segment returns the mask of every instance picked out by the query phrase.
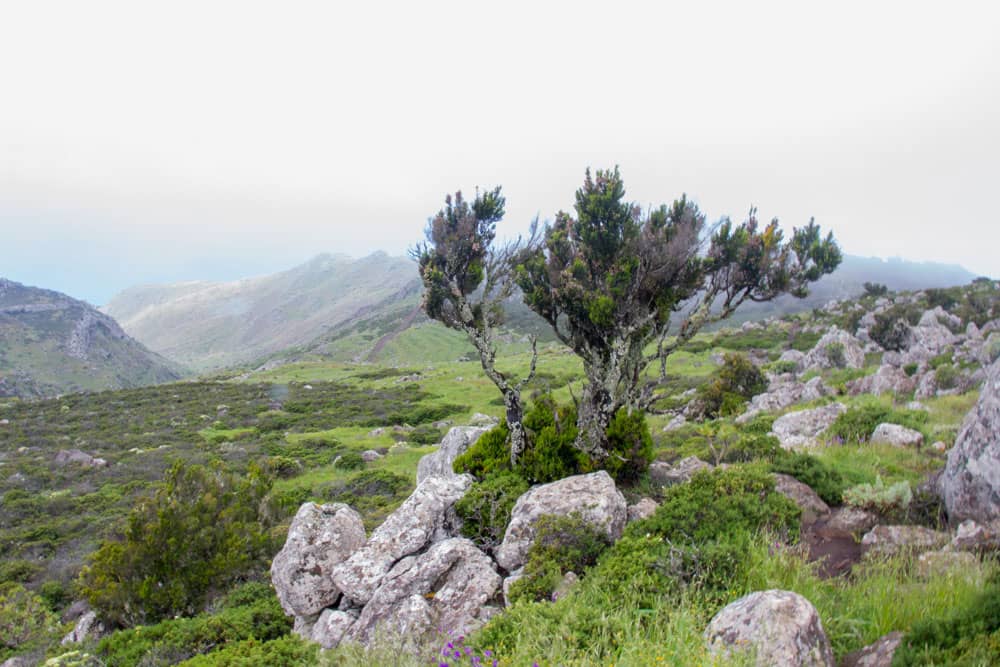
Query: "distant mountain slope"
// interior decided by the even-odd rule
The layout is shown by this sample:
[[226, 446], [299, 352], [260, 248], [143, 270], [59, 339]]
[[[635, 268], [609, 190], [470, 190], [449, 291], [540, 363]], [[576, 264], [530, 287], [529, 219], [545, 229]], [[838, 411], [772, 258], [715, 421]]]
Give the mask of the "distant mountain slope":
[[163, 286], [138, 286], [119, 294], [104, 307], [104, 311], [116, 318], [127, 332], [155, 351], [197, 370], [205, 371], [249, 362], [316, 339], [327, 330], [363, 316], [376, 307], [419, 298], [419, 282], [414, 263], [406, 258], [377, 253], [356, 261], [344, 256], [321, 255], [302, 265], [281, 273], [225, 283], [194, 282]]
[[176, 380], [183, 374], [181, 368], [147, 349], [126, 334], [114, 320], [86, 303], [57, 292], [28, 286], [0, 278], [0, 396], [40, 397], [77, 391], [130, 388]]

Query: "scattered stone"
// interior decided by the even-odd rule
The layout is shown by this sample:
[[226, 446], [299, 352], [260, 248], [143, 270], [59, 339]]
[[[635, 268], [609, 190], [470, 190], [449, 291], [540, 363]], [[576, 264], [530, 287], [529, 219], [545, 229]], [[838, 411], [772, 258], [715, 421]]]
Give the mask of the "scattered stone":
[[948, 543], [949, 537], [946, 533], [915, 525], [900, 525], [886, 526], [878, 525], [862, 537], [862, 544], [866, 548], [866, 555], [871, 554], [885, 555], [890, 556], [905, 552], [917, 553], [936, 549]]
[[6, 426], [10, 424], [10, 423], [9, 419], [3, 418], [5, 419], [0, 419], [0, 426]]
[[365, 604], [371, 599], [382, 579], [399, 559], [419, 551], [431, 542], [446, 538], [457, 532], [453, 507], [474, 481], [470, 475], [457, 475], [450, 477], [432, 476], [422, 481], [407, 500], [374, 531], [366, 544], [333, 568], [332, 577], [334, 583], [349, 599], [358, 604]]
[[903, 632], [895, 631], [880, 638], [873, 643], [863, 648], [845, 655], [841, 660], [840, 667], [891, 667], [893, 657], [903, 638]]
[[912, 411], [928, 411], [928, 408], [924, 404], [917, 400], [913, 400], [908, 402], [905, 406], [906, 409]]
[[922, 552], [918, 557], [916, 565], [918, 575], [924, 579], [928, 579], [947, 576], [957, 572], [978, 572], [979, 561], [972, 553], [961, 551], [953, 551], [949, 549]]
[[511, 586], [524, 576], [524, 567], [522, 566], [514, 571], [507, 577], [503, 580], [502, 589], [505, 606], [510, 606], [511, 602], [509, 595]]
[[833, 530], [859, 535], [872, 529], [878, 523], [878, 516], [866, 510], [847, 505], [834, 509], [827, 523], [827, 527]]
[[386, 427], [378, 427], [368, 432], [368, 437], [378, 437], [383, 436], [386, 432]]
[[850, 334], [834, 326], [829, 332], [824, 335], [800, 362], [800, 370], [804, 371], [831, 368], [862, 368], [865, 364], [865, 354], [860, 341]]
[[653, 514], [660, 505], [650, 498], [643, 498], [636, 503], [627, 507], [627, 519], [628, 523], [647, 518]]
[[939, 486], [950, 520], [955, 522], [970, 518], [985, 523], [1000, 516], [1000, 359], [990, 366], [986, 381], [983, 385], [977, 403], [966, 417], [954, 445], [948, 453], [947, 463], [939, 481]]
[[491, 428], [497, 425], [499, 421], [496, 417], [492, 417], [481, 413], [474, 413], [469, 421], [469, 425], [472, 426]]
[[945, 442], [941, 441], [936, 441], [930, 446], [933, 451], [940, 453], [945, 453], [949, 448]]
[[919, 432], [899, 425], [888, 423], [881, 423], [875, 429], [870, 438], [871, 444], [887, 444], [898, 447], [911, 447], [918, 448], [922, 445], [924, 440], [923, 435]]
[[779, 441], [782, 448], [787, 449], [794, 449], [814, 447], [819, 444], [817, 438], [835, 421], [838, 416], [846, 411], [846, 406], [839, 402], [816, 408], [789, 413], [775, 420], [772, 426], [771, 432]]
[[866, 393], [875, 395], [890, 394], [902, 395], [912, 393], [916, 386], [916, 380], [897, 367], [887, 364], [882, 364], [874, 374], [855, 379], [846, 383], [847, 392], [853, 396]]
[[95, 611], [91, 610], [80, 616], [72, 630], [61, 639], [61, 645], [65, 645], [71, 643], [79, 643], [87, 641], [101, 639], [106, 633], [105, 626], [98, 619]]
[[361, 453], [361, 459], [367, 463], [373, 462], [383, 457], [376, 450], [366, 450]]
[[60, 450], [56, 455], [54, 459], [54, 463], [59, 466], [78, 465], [85, 467], [104, 467], [108, 465], [107, 461], [101, 458], [96, 458], [78, 449], [72, 449], [68, 450]]
[[950, 544], [953, 550], [982, 552], [1000, 549], [1000, 520], [995, 520], [984, 526], [969, 518], [958, 525]]
[[306, 502], [299, 509], [291, 523], [285, 545], [272, 561], [271, 578], [282, 607], [289, 615], [306, 617], [316, 615], [325, 608], [336, 603], [340, 591], [331, 578], [333, 568], [348, 558], [365, 544], [366, 536], [361, 516], [346, 504], [340, 503], [321, 505]]
[[417, 473], [417, 480], [418, 484], [427, 478], [434, 475], [445, 476], [454, 476], [452, 465], [455, 459], [475, 443], [488, 429], [484, 427], [465, 426], [451, 428], [440, 443], [438, 450], [421, 458], [418, 464]]
[[663, 432], [667, 432], [675, 430], [681, 428], [687, 423], [687, 418], [683, 414], [673, 417], [663, 429]]
[[689, 481], [699, 470], [711, 470], [714, 466], [694, 456], [685, 458], [673, 465], [660, 461], [653, 462], [649, 468], [650, 480], [654, 485], [664, 487]]
[[920, 399], [924, 399], [931, 398], [937, 395], [938, 390], [938, 386], [935, 372], [931, 371], [923, 374], [920, 378], [914, 394], [915, 398]]
[[534, 537], [535, 525], [540, 517], [547, 514], [565, 516], [578, 512], [584, 521], [604, 531], [610, 540], [615, 541], [621, 537], [627, 518], [627, 505], [624, 497], [617, 489], [611, 477], [604, 470], [594, 473], [572, 476], [547, 484], [534, 487], [521, 496], [516, 502], [502, 543], [495, 553], [496, 562], [505, 570], [512, 571], [523, 565]]
[[715, 615], [704, 633], [712, 653], [729, 655], [749, 650], [754, 652], [755, 664], [761, 667], [782, 666], [811, 666], [831, 667], [835, 665], [831, 647], [823, 629], [818, 613], [812, 604], [802, 596], [790, 591], [770, 590], [750, 594], [731, 603]]
[[830, 514], [830, 508], [816, 493], [812, 488], [787, 474], [775, 473], [775, 490], [791, 500], [802, 510], [801, 523], [805, 526], [812, 524]]

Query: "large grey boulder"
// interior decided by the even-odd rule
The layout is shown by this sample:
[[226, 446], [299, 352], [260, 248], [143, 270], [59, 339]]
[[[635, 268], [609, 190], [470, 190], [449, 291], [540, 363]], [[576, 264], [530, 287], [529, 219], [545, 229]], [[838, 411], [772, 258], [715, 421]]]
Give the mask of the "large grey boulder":
[[712, 653], [736, 654], [750, 650], [754, 652], [755, 664], [761, 667], [779, 665], [783, 667], [812, 666], [831, 667], [835, 665], [831, 647], [823, 629], [818, 613], [812, 604], [802, 596], [790, 591], [770, 590], [749, 594], [728, 605], [715, 615], [704, 633]]
[[455, 475], [450, 477], [432, 476], [420, 483], [408, 499], [375, 530], [366, 544], [332, 570], [332, 581], [349, 599], [358, 604], [365, 604], [371, 599], [382, 579], [401, 558], [417, 552], [430, 543], [447, 537], [456, 527], [448, 525], [453, 519], [453, 506], [465, 493], [474, 481], [470, 475]]
[[395, 565], [385, 577], [348, 633], [348, 638], [365, 643], [380, 632], [415, 639], [428, 632], [442, 627], [453, 634], [465, 634], [474, 629], [481, 608], [497, 593], [502, 581], [489, 557], [465, 538], [453, 538], [436, 543], [422, 554], [405, 558]]
[[418, 463], [417, 480], [418, 484], [432, 475], [446, 476], [454, 476], [452, 465], [455, 459], [463, 453], [477, 441], [479, 437], [489, 429], [484, 427], [468, 426], [452, 427], [442, 440], [437, 451], [422, 457]]
[[836, 327], [828, 331], [805, 356], [800, 363], [800, 369], [804, 371], [838, 367], [845, 368], [862, 368], [865, 364], [865, 354], [861, 342], [851, 334]]
[[838, 416], [846, 411], [846, 406], [841, 403], [834, 403], [821, 407], [789, 413], [775, 420], [770, 431], [779, 441], [782, 448], [787, 449], [796, 449], [814, 447], [819, 444], [818, 437], [835, 421]]
[[891, 667], [893, 656], [903, 640], [903, 632], [895, 631], [880, 638], [873, 643], [858, 650], [848, 654], [843, 657], [840, 664], [841, 667]]
[[862, 377], [848, 382], [846, 387], [850, 395], [869, 394], [877, 395], [888, 394], [895, 394], [899, 395], [912, 393], [916, 386], [916, 380], [908, 375], [900, 368], [887, 364], [882, 364], [875, 374]]
[[773, 476], [775, 480], [775, 490], [794, 502], [802, 510], [801, 521], [802, 525], [810, 525], [830, 514], [830, 508], [818, 495], [812, 488], [789, 475], [776, 472]]
[[325, 649], [337, 647], [357, 620], [357, 616], [349, 612], [331, 609], [325, 609], [311, 628], [307, 638], [318, 643]]
[[316, 615], [326, 607], [335, 603], [341, 592], [330, 576], [334, 567], [346, 559], [365, 544], [366, 536], [361, 516], [347, 505], [340, 503], [320, 505], [305, 502], [299, 509], [291, 523], [285, 544], [272, 561], [271, 578], [282, 607], [290, 615], [306, 617]]
[[685, 458], [674, 464], [658, 461], [652, 463], [649, 468], [650, 481], [656, 486], [664, 487], [686, 482], [690, 480], [694, 474], [702, 470], [711, 470], [714, 466], [694, 456]]
[[939, 487], [950, 519], [954, 522], [970, 519], [985, 523], [1000, 516], [1000, 359], [990, 366], [977, 403], [966, 417], [953, 447], [949, 452], [946, 466], [939, 480]]
[[753, 397], [746, 412], [737, 417], [735, 422], [739, 424], [747, 423], [757, 415], [763, 412], [776, 412], [796, 404], [816, 400], [824, 396], [829, 395], [830, 391], [823, 382], [821, 378], [817, 376], [804, 383], [793, 381], [776, 381], [770, 385], [768, 391]]
[[863, 536], [861, 543], [866, 549], [866, 554], [890, 556], [905, 552], [914, 554], [939, 548], [949, 542], [949, 535], [945, 533], [920, 526], [912, 525], [900, 525], [884, 526], [880, 525], [875, 527]]
[[61, 467], [69, 465], [79, 465], [83, 467], [104, 467], [109, 464], [105, 459], [97, 458], [78, 449], [71, 449], [67, 450], [60, 450], [55, 456], [53, 460], [54, 464]]
[[900, 425], [889, 423], [881, 423], [875, 429], [870, 438], [871, 444], [887, 444], [898, 447], [907, 447], [918, 448], [923, 445], [924, 439], [923, 435], [918, 431]]
[[529, 549], [535, 537], [535, 526], [539, 518], [545, 515], [567, 516], [577, 512], [583, 520], [601, 530], [613, 541], [621, 537], [627, 518], [627, 502], [606, 471], [574, 476], [534, 487], [521, 496], [516, 502], [502, 543], [495, 553], [496, 562], [509, 573], [524, 564]]

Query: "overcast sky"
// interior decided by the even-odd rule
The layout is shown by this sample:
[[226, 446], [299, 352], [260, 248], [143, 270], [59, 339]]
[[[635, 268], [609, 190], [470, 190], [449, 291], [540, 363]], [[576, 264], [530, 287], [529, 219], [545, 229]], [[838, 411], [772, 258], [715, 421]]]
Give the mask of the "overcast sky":
[[323, 251], [361, 256], [379, 248], [396, 255], [421, 238], [424, 225], [449, 191], [501, 184], [508, 198], [508, 216], [500, 228], [519, 233], [536, 214], [546, 219], [571, 204], [586, 167], [621, 166], [630, 200], [656, 205], [686, 192], [712, 217], [742, 218], [751, 203], [791, 228], [814, 218], [852, 254], [958, 263], [977, 273], [1000, 277], [1000, 5], [994, 2], [543, 2], [210, 2], [61, 2], [0, 2], [0, 276], [59, 290], [99, 304], [124, 287], [143, 282], [233, 278], [281, 270]]

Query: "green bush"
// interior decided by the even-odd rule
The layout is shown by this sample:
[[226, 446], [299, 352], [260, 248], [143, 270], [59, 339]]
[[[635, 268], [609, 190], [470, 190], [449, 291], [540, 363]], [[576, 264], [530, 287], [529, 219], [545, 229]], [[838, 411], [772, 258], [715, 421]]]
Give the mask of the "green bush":
[[273, 480], [256, 467], [252, 467], [246, 477], [239, 477], [216, 466], [211, 468], [177, 462], [168, 471], [163, 484], [154, 497], [140, 503], [130, 514], [122, 537], [104, 542], [89, 559], [79, 578], [79, 589], [104, 621], [114, 626], [126, 627], [178, 615], [190, 615], [203, 609], [210, 591], [223, 589], [232, 582], [265, 568], [272, 550], [262, 509]]
[[55, 639], [60, 629], [58, 619], [52, 612], [42, 598], [16, 583], [0, 584], [0, 659], [4, 660], [12, 655], [15, 650], [24, 651], [33, 647], [40, 647]]
[[574, 446], [577, 436], [577, 412], [573, 406], [558, 406], [550, 396], [542, 396], [535, 400], [531, 410], [524, 416], [524, 423], [529, 435], [529, 443], [519, 463], [517, 472], [531, 483], [546, 483], [591, 470], [592, 466], [588, 456]]
[[721, 366], [712, 381], [703, 385], [699, 390], [697, 399], [704, 417], [711, 418], [722, 416], [730, 416], [739, 412], [743, 404], [754, 396], [766, 390], [767, 381], [763, 373], [743, 355], [727, 353]]
[[888, 514], [904, 512], [909, 506], [913, 498], [911, 487], [905, 480], [886, 486], [879, 475], [874, 484], [860, 484], [844, 490], [843, 497], [846, 503], [853, 506], [883, 514]]
[[905, 347], [909, 334], [910, 326], [917, 324], [922, 313], [921, 308], [914, 304], [900, 304], [892, 307], [881, 313], [875, 315], [875, 324], [870, 327], [869, 332], [870, 337], [884, 349], [892, 351], [900, 351]]
[[445, 434], [443, 430], [435, 427], [429, 424], [423, 424], [414, 428], [408, 435], [408, 440], [414, 443], [425, 445], [438, 444], [443, 438]]
[[455, 505], [455, 510], [463, 522], [462, 527], [463, 535], [473, 540], [480, 548], [491, 549], [501, 542], [510, 520], [511, 511], [517, 499], [529, 489], [528, 483], [520, 476], [511, 472], [499, 472], [487, 476], [483, 481], [475, 483]]
[[946, 618], [927, 618], [916, 623], [905, 637], [893, 657], [892, 666], [897, 667], [908, 667], [912, 665], [966, 665], [970, 667], [981, 665], [1000, 664], [1000, 584], [995, 575], [975, 600], [965, 608], [957, 609]]
[[340, 455], [334, 462], [334, 467], [344, 470], [358, 470], [364, 468], [366, 464], [360, 453], [352, 451], [348, 451]]
[[798, 368], [798, 362], [790, 361], [779, 361], [773, 362], [770, 366], [771, 372], [776, 374], [795, 373]]
[[293, 634], [262, 643], [254, 639], [229, 643], [219, 650], [204, 655], [200, 655], [181, 663], [179, 667], [257, 667], [264, 665], [271, 667], [295, 667], [316, 664], [319, 652], [319, 645], [299, 638]]
[[635, 483], [649, 467], [654, 455], [652, 438], [646, 420], [645, 413], [637, 410], [630, 413], [623, 407], [615, 415], [607, 431], [609, 446], [609, 456], [605, 463], [606, 470], [617, 482], [628, 484]]
[[916, 373], [919, 368], [919, 364], [915, 363], [914, 361], [903, 366], [904, 371], [908, 377], [911, 377], [916, 374]]
[[535, 538], [529, 550], [523, 576], [510, 586], [509, 596], [514, 603], [520, 600], [537, 601], [548, 599], [567, 572], [571, 571], [579, 576], [595, 564], [601, 553], [607, 549], [610, 543], [603, 531], [590, 525], [578, 513], [567, 516], [542, 515], [535, 525]]
[[838, 342], [834, 342], [827, 345], [824, 351], [827, 359], [833, 367], [842, 368], [846, 366], [845, 349], [843, 343]]
[[457, 473], [467, 473], [480, 478], [485, 477], [497, 472], [510, 471], [510, 452], [508, 443], [509, 431], [506, 422], [502, 421], [499, 425], [480, 436], [476, 442], [454, 460], [452, 469]]
[[831, 439], [839, 438], [845, 442], [867, 442], [877, 426], [881, 423], [894, 423], [923, 432], [929, 415], [924, 411], [900, 410], [894, 410], [877, 403], [871, 403], [849, 408], [846, 412], [839, 415], [826, 432], [827, 437]]
[[802, 453], [786, 452], [781, 449], [781, 453], [774, 457], [770, 467], [773, 472], [787, 474], [810, 487], [829, 505], [840, 505], [843, 501], [843, 495], [846, 485], [844, 478], [836, 469], [816, 457]]
[[960, 371], [953, 365], [949, 364], [945, 364], [937, 367], [935, 371], [935, 380], [939, 389], [946, 390], [952, 389], [958, 386], [961, 375]]

